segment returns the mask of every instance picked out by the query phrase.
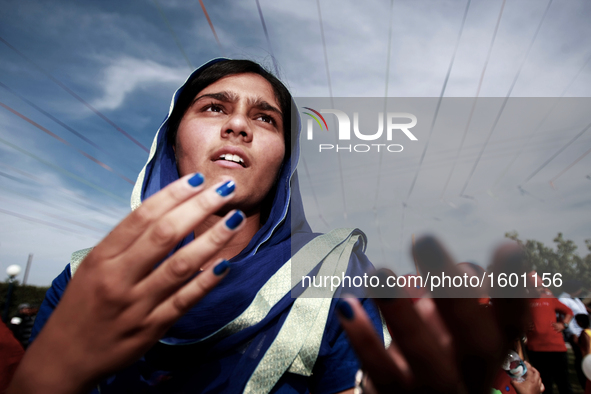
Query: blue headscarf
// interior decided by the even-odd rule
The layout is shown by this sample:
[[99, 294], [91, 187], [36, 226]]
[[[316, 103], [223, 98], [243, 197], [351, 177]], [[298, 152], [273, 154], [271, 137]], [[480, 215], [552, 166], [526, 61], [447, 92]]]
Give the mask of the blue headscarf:
[[[291, 141], [290, 154], [286, 154], [274, 187], [275, 193], [268, 218], [243, 251], [229, 261], [232, 263], [229, 276], [169, 331], [167, 343], [182, 343], [193, 342], [210, 334], [234, 318], [245, 309], [258, 290], [292, 255], [292, 242], [295, 251], [314, 237], [305, 217], [295, 168], [299, 157], [299, 115], [293, 114], [298, 117], [297, 128], [291, 132], [296, 136]], [[175, 92], [168, 115], [163, 122], [154, 140], [149, 159], [138, 179], [134, 191], [141, 188], [141, 197], [142, 201], [154, 194], [179, 178], [175, 154], [169, 136], [169, 121], [175, 105], [185, 87], [206, 69], [217, 63], [228, 59], [219, 58], [210, 61], [194, 71], [183, 85]], [[195, 239], [192, 232], [171, 253]], [[284, 114], [285, 119], [284, 124], [290, 124], [290, 114]], [[132, 209], [137, 208], [137, 203], [132, 195]]]

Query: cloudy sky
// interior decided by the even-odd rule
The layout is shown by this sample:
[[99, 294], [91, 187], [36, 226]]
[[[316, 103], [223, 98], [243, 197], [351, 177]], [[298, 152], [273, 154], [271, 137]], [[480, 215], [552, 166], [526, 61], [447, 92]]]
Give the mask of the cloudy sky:
[[[403, 274], [413, 268], [408, 252], [412, 235], [432, 232], [441, 236], [459, 260], [472, 260], [484, 265], [492, 247], [509, 231], [550, 243], [559, 230], [585, 253], [584, 239], [591, 238], [591, 155], [583, 156], [591, 147], [590, 116], [586, 112], [591, 94], [591, 4], [586, 1], [440, 1], [259, 1], [269, 37], [267, 41], [256, 1], [203, 1], [219, 40], [219, 46], [198, 0], [143, 0], [102, 2], [2, 0], [0, 30], [0, 273], [10, 264], [25, 265], [29, 253], [35, 254], [28, 282], [45, 286], [63, 269], [73, 251], [95, 245], [128, 211], [132, 184], [147, 157], [145, 150], [167, 111], [171, 95], [193, 68], [216, 56], [254, 59], [277, 71], [299, 102], [336, 108], [344, 102], [329, 97], [392, 97], [389, 106], [420, 112], [415, 130], [418, 141], [397, 138], [405, 151], [381, 156], [375, 153], [314, 155], [322, 137], [336, 142], [336, 135], [315, 134], [315, 141], [303, 141], [307, 170], [299, 169], [309, 221], [317, 232], [336, 227], [361, 227], [369, 236], [368, 254], [377, 265], [390, 265]], [[378, 112], [362, 112], [361, 127], [376, 128], [376, 121], [366, 120]], [[329, 129], [336, 130], [334, 116], [328, 115]]]

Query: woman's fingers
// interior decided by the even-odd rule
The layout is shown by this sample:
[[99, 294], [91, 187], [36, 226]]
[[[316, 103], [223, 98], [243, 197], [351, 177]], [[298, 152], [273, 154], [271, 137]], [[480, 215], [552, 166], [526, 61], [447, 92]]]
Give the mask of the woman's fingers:
[[[529, 310], [527, 300], [526, 288], [521, 286], [500, 288], [499, 286], [493, 286], [490, 292], [493, 302], [492, 302], [494, 314], [504, 340], [507, 346], [517, 338], [521, 337], [525, 331], [526, 324], [529, 320]], [[519, 277], [526, 272], [524, 251], [520, 246], [514, 243], [508, 243], [498, 248], [495, 252], [490, 268], [494, 273], [495, 277], [499, 277], [501, 273], [506, 274], [508, 278], [513, 274], [517, 274]]]
[[442, 348], [447, 349], [451, 349], [452, 343], [452, 339], [446, 327], [437, 310], [436, 304], [432, 298], [426, 297], [417, 300], [414, 304], [415, 309], [427, 326], [430, 331]]
[[241, 211], [233, 210], [206, 232], [196, 239], [176, 252], [136, 286], [136, 291], [143, 295], [142, 300], [146, 302], [147, 308], [151, 309], [161, 301], [174, 292], [193, 275], [221, 249], [223, 248], [243, 225], [245, 217]]
[[384, 347], [383, 342], [377, 334], [370, 320], [361, 304], [356, 299], [351, 298], [339, 300], [337, 306], [341, 323], [348, 336], [350, 342], [360, 360], [363, 369], [367, 373], [376, 389], [381, 392], [394, 392], [399, 389], [410, 384], [410, 376], [404, 373]]
[[154, 326], [166, 329], [187, 312], [225, 277], [230, 268], [230, 263], [225, 260], [221, 260], [195, 277], [153, 310], [148, 319], [154, 322]]
[[[433, 298], [441, 317], [453, 338], [462, 338], [461, 345], [465, 343], [465, 339], [471, 339], [480, 332], [473, 327], [483, 327], [490, 323], [485, 316], [481, 316], [485, 321], [474, 321], [475, 317], [480, 315], [482, 311], [476, 299], [469, 297], [477, 294], [468, 287], [455, 287], [451, 281], [446, 282], [444, 278], [441, 286], [435, 289], [432, 293]], [[428, 271], [431, 278], [438, 277], [438, 278], [462, 276], [464, 273], [458, 268], [442, 245], [434, 237], [423, 237], [418, 240], [414, 247], [414, 252], [424, 277]]]
[[126, 273], [126, 280], [132, 283], [136, 283], [151, 272], [155, 264], [162, 260], [179, 241], [194, 229], [208, 217], [221, 209], [233, 196], [235, 185], [233, 181], [225, 181], [204, 190], [200, 193], [178, 205], [151, 224], [125, 252], [117, 259], [127, 260]]
[[[496, 364], [504, 349], [496, 322], [490, 310], [480, 306], [476, 298], [477, 294], [469, 287], [454, 287], [453, 284], [445, 283], [433, 293], [438, 311], [453, 339], [455, 351], [455, 360], [468, 392], [484, 392], [494, 377]], [[460, 276], [464, 274], [454, 263], [449, 255], [438, 241], [432, 237], [424, 237], [417, 241], [414, 248], [414, 253], [423, 272], [429, 272], [432, 277], [437, 276], [442, 278], [444, 274], [451, 277]]]
[[[440, 285], [431, 293], [434, 297], [432, 301], [437, 307], [437, 314], [430, 308], [421, 312], [406, 298], [393, 294], [394, 299], [375, 299], [386, 320], [400, 354], [392, 351], [385, 354], [377, 344], [379, 340], [359, 303], [355, 300], [345, 301], [352, 313], [341, 313], [341, 321], [366, 371], [379, 392], [390, 392], [396, 388], [420, 392], [466, 392], [483, 393], [488, 391], [493, 378], [498, 369], [509, 339], [514, 339], [527, 317], [526, 305], [520, 298], [522, 290], [514, 290], [503, 297], [515, 297], [519, 299], [495, 299], [492, 308], [478, 305], [478, 293], [469, 287], [455, 284], [453, 277], [465, 278], [465, 273], [458, 268], [443, 247], [433, 237], [425, 237], [416, 242], [413, 253], [421, 268], [423, 279], [428, 275], [440, 279]], [[523, 253], [515, 246], [504, 246], [497, 251], [492, 266], [496, 268], [494, 274], [505, 273], [522, 273]], [[423, 315], [440, 316], [439, 333], [434, 332], [434, 327], [428, 327]], [[392, 273], [382, 270], [376, 275], [388, 277]], [[404, 363], [396, 362], [400, 355], [404, 357]], [[449, 277], [451, 282], [443, 282], [445, 277]], [[380, 278], [381, 283], [386, 282], [386, 278]], [[424, 307], [433, 305], [428, 302]]]
[[[421, 317], [410, 299], [403, 297], [388, 299], [375, 299], [388, 325], [394, 341], [406, 359], [414, 376], [414, 386], [438, 388], [444, 392], [452, 392], [457, 386], [459, 378], [456, 368], [449, 360], [453, 355], [448, 348], [441, 345], [440, 337], [433, 334]], [[388, 270], [380, 270], [376, 273], [380, 279], [380, 283], [386, 283], [387, 277], [394, 274]]]
[[144, 201], [141, 206], [131, 213], [109, 234], [105, 238], [93, 251], [94, 255], [100, 253], [100, 259], [109, 259], [121, 253], [133, 243], [146, 229], [150, 225], [166, 213], [175, 207], [203, 190], [204, 178], [200, 172], [183, 177], [169, 185], [165, 188]]

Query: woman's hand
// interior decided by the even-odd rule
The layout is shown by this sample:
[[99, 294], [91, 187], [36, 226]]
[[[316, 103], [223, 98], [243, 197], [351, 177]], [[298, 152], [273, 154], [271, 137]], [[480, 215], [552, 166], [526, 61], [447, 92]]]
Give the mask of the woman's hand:
[[241, 212], [233, 211], [203, 234], [177, 252], [154, 269], [176, 244], [208, 217], [221, 209], [233, 196], [234, 182], [227, 181], [203, 190], [203, 175], [195, 174], [180, 179], [148, 199], [136, 210], [129, 215], [86, 257], [69, 284], [60, 302], [37, 339], [32, 343], [13, 379], [8, 393], [67, 393], [85, 391], [102, 377], [135, 361], [161, 337], [169, 327], [203, 297], [222, 279], [229, 269], [229, 263], [223, 260], [193, 278], [203, 264], [207, 263], [232, 237], [245, 217]]
[[[502, 298], [494, 299], [491, 306], [481, 306], [476, 298], [465, 298], [475, 294], [468, 288], [440, 288], [433, 292], [433, 298], [424, 298], [414, 305], [409, 298], [404, 298], [403, 289], [395, 288], [388, 289], [399, 293], [375, 299], [387, 323], [394, 342], [388, 349], [384, 349], [382, 342], [360, 303], [355, 299], [341, 300], [338, 305], [342, 324], [367, 376], [364, 393], [490, 393], [491, 384], [511, 341], [522, 331], [527, 317], [527, 307], [521, 289], [510, 289], [512, 299]], [[413, 252], [425, 276], [428, 271], [432, 275], [464, 276], [464, 272], [457, 267], [439, 243], [434, 238], [422, 238], [416, 245]], [[522, 271], [522, 251], [515, 245], [505, 245], [497, 250], [492, 267], [495, 274]], [[380, 279], [383, 284], [392, 273], [381, 269], [376, 274]]]

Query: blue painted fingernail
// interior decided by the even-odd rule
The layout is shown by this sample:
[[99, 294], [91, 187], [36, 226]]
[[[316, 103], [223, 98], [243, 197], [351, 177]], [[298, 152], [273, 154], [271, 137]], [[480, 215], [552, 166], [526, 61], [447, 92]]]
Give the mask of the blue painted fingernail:
[[200, 173], [196, 173], [190, 178], [189, 178], [188, 182], [192, 187], [196, 187], [200, 185], [204, 182], [204, 176]]
[[213, 270], [213, 271], [216, 276], [220, 276], [224, 274], [229, 268], [230, 264], [227, 260], [223, 260], [215, 266]]
[[241, 224], [244, 219], [242, 212], [238, 210], [231, 217], [226, 220], [226, 225], [230, 230], [234, 230], [235, 229]]
[[219, 187], [218, 187], [216, 191], [220, 196], [225, 197], [232, 193], [234, 191], [235, 187], [235, 182], [233, 181], [228, 181]]
[[336, 305], [337, 311], [338, 309], [339, 314], [347, 320], [352, 320], [354, 316], [354, 313], [352, 308], [350, 304], [347, 302], [343, 300], [339, 300]]

